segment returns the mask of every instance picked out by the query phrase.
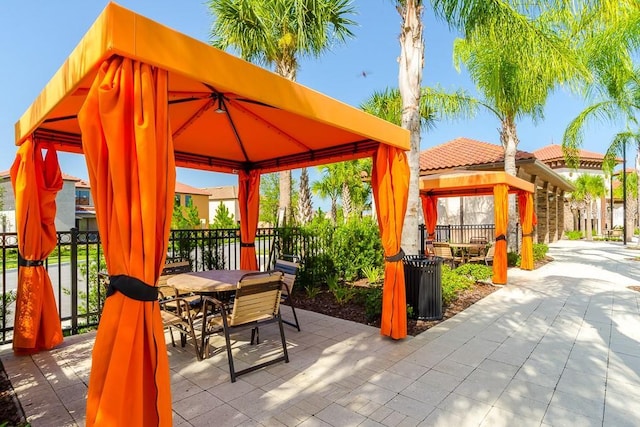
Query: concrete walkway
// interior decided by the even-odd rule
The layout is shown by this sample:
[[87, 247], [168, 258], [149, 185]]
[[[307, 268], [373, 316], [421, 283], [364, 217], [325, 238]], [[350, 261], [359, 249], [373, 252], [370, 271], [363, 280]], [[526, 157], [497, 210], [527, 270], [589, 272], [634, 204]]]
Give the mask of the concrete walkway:
[[[432, 426], [640, 426], [640, 294], [626, 287], [640, 284], [640, 261], [633, 260], [640, 252], [626, 248], [620, 243], [563, 241], [552, 244], [550, 254], [556, 260], [532, 272], [509, 269], [509, 284], [458, 315], [418, 336], [396, 342], [379, 336], [378, 329], [300, 310], [302, 333], [286, 327], [291, 363], [283, 363], [240, 377], [236, 383], [230, 383], [224, 351], [198, 363], [190, 348], [168, 348], [171, 368], [174, 421], [175, 426]], [[0, 356], [32, 426], [83, 426], [93, 333], [68, 338], [60, 348], [30, 357], [15, 358], [8, 346], [0, 348]], [[264, 350], [276, 337], [261, 329]], [[246, 345], [238, 348], [238, 357], [253, 357]]]

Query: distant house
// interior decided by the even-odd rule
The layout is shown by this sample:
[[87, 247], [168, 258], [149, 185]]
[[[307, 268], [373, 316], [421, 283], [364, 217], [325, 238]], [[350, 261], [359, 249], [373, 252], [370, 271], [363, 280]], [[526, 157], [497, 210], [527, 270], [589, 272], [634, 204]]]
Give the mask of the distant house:
[[209, 223], [213, 223], [217, 210], [222, 203], [225, 206], [236, 222], [239, 222], [240, 218], [239, 204], [238, 199], [238, 186], [219, 186], [217, 187], [208, 187], [201, 189], [209, 193]]
[[[575, 180], [578, 176], [583, 174], [598, 175], [603, 177], [607, 191], [605, 196], [596, 201], [596, 210], [592, 215], [592, 229], [594, 234], [603, 234], [603, 231], [617, 225], [623, 225], [622, 202], [614, 208], [612, 225], [611, 202], [611, 183], [602, 169], [605, 155], [585, 150], [579, 148], [578, 153], [579, 164], [577, 168], [571, 168], [567, 165], [560, 145], [552, 144], [534, 151], [535, 156], [556, 172], [569, 180]], [[571, 215], [565, 215], [565, 228], [569, 230], [586, 230], [586, 213], [579, 210], [571, 210], [570, 206], [566, 206]]]
[[[56, 199], [56, 216], [55, 223], [57, 231], [68, 231], [75, 226], [75, 184], [79, 179], [63, 173], [63, 187], [58, 193]], [[3, 207], [0, 210], [0, 231], [5, 232], [16, 232], [15, 213], [15, 200], [9, 170], [0, 172], [0, 188], [3, 193], [2, 202]]]
[[90, 186], [88, 182], [80, 179], [76, 182], [75, 187], [76, 194], [75, 203], [76, 228], [81, 231], [98, 231], [95, 208], [90, 190]]
[[[562, 176], [536, 157], [533, 153], [517, 150], [515, 160], [518, 177], [535, 184], [534, 202], [538, 223], [534, 231], [538, 242], [547, 243], [560, 239], [564, 230], [565, 219], [564, 197], [565, 193], [573, 190], [573, 185]], [[420, 176], [449, 173], [463, 170], [492, 171], [504, 170], [504, 151], [502, 146], [472, 139], [461, 137], [420, 152]], [[455, 197], [440, 199], [438, 207], [438, 224], [484, 224], [493, 223], [493, 199], [489, 196], [478, 196], [476, 197]]]
[[194, 206], [197, 210], [202, 227], [208, 227], [209, 221], [209, 192], [205, 191], [205, 190], [194, 187], [178, 182], [176, 182], [175, 189], [175, 193], [174, 206], [190, 207]]

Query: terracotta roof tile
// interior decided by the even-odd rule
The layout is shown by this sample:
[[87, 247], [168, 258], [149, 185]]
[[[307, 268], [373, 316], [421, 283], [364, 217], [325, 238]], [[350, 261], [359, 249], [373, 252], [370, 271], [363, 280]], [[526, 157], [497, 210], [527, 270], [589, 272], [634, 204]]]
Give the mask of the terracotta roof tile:
[[202, 189], [206, 191], [210, 194], [210, 200], [232, 200], [238, 198], [238, 193], [237, 186], [220, 186], [216, 187], [209, 187]]
[[176, 181], [175, 188], [175, 193], [185, 194], [202, 195], [207, 195], [207, 197], [210, 193], [202, 189], [190, 186]]
[[[534, 151], [534, 155], [540, 160], [544, 162], [548, 161], [557, 160], [563, 160], [564, 156], [561, 145], [556, 144], [552, 144]], [[586, 150], [580, 149], [578, 151], [578, 158], [585, 160], [604, 160], [604, 155]]]
[[[460, 137], [455, 139], [422, 151], [419, 159], [421, 171], [434, 171], [442, 169], [448, 169], [463, 168], [471, 166], [492, 163], [499, 163], [504, 161], [504, 152], [502, 146], [463, 137]], [[516, 160], [535, 159], [535, 156], [531, 153], [519, 150], [516, 152]]]

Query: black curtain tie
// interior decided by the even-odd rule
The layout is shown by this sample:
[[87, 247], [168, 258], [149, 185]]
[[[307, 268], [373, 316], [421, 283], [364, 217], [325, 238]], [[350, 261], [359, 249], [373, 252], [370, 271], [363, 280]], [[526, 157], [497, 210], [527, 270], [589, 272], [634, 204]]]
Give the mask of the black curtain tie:
[[22, 256], [19, 252], [18, 255], [18, 265], [21, 267], [36, 267], [43, 266], [44, 264], [44, 260], [28, 260], [22, 257]]
[[241, 242], [240, 245], [242, 247], [255, 247], [255, 243], [247, 243]]
[[497, 242], [501, 240], [507, 241], [505, 240], [507, 240], [505, 235], [503, 234], [500, 235], [495, 238], [496, 243]]
[[384, 258], [386, 262], [396, 262], [400, 261], [404, 258], [405, 254], [402, 248], [400, 248], [399, 252], [396, 254], [392, 256], [385, 256], [385, 258]]
[[130, 276], [124, 275], [118, 275], [109, 277], [109, 285], [106, 296], [108, 297], [113, 295], [117, 290], [129, 298], [139, 301], [154, 301], [158, 299], [158, 291], [157, 287], [148, 285], [140, 280]]

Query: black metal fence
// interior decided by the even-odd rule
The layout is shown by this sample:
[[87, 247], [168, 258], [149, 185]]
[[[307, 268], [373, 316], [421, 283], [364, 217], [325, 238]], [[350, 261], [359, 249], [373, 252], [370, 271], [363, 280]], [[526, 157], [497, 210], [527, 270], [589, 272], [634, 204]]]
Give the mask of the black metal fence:
[[[104, 298], [104, 288], [98, 284], [98, 272], [107, 270], [98, 232], [73, 230], [59, 233], [57, 246], [45, 262], [51, 281], [64, 333], [70, 335], [79, 333], [98, 324]], [[272, 268], [276, 258], [292, 256], [305, 261], [303, 271], [305, 280], [316, 282], [323, 279], [329, 271], [323, 259], [331, 256], [330, 249], [332, 234], [309, 233], [297, 228], [259, 228], [256, 237], [256, 251], [260, 270]], [[238, 269], [240, 264], [240, 231], [236, 229], [200, 229], [196, 230], [172, 230], [169, 239], [167, 260], [189, 260], [193, 271], [202, 271], [210, 269]], [[11, 343], [13, 333], [13, 314], [15, 310], [15, 303], [11, 297], [16, 291], [18, 280], [18, 243], [16, 233], [0, 233], [0, 344]], [[455, 235], [466, 241], [472, 236], [486, 236], [493, 241], [493, 226], [468, 225], [464, 226], [437, 226], [436, 240], [453, 241]], [[424, 226], [420, 226], [421, 248], [425, 247], [425, 236]]]

